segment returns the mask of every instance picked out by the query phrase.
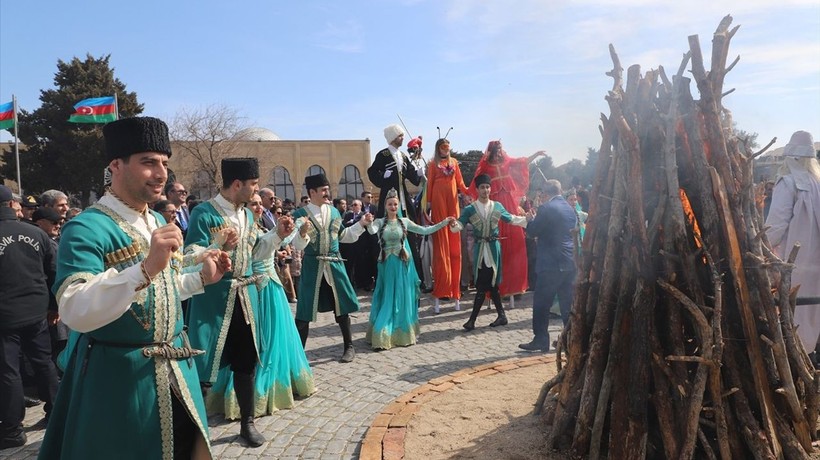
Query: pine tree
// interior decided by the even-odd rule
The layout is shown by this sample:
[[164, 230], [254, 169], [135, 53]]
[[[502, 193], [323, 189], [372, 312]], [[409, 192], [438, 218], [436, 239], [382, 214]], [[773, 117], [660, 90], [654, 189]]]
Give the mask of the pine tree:
[[[86, 205], [90, 191], [102, 192], [103, 169], [107, 164], [102, 137], [102, 124], [73, 124], [68, 122], [69, 115], [73, 112], [73, 105], [85, 98], [117, 95], [120, 118], [135, 116], [143, 112], [143, 105], [138, 102], [136, 92], [126, 92], [126, 85], [114, 76], [114, 69], [109, 66], [110, 54], [97, 59], [89, 54], [82, 60], [76, 57], [68, 62], [58, 60], [54, 81], [55, 89], [41, 90], [40, 100], [42, 105], [32, 112], [21, 110], [19, 116], [19, 134], [21, 143], [26, 147], [20, 153], [22, 181], [27, 192], [39, 192], [49, 189], [57, 189], [79, 198]], [[10, 178], [16, 177], [14, 155], [10, 152], [4, 152], [3, 164], [0, 170], [2, 176]]]

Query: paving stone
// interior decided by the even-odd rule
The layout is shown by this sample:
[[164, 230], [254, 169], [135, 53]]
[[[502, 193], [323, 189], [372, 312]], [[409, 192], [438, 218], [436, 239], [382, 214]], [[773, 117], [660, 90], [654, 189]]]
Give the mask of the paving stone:
[[[539, 357], [520, 352], [516, 345], [531, 341], [532, 293], [528, 293], [516, 302], [516, 308], [508, 311], [509, 325], [497, 328], [486, 327], [495, 317], [494, 312], [482, 310], [475, 330], [465, 334], [461, 326], [470, 314], [466, 311], [454, 312], [453, 302], [445, 303], [439, 316], [432, 313], [433, 299], [423, 294], [419, 311], [421, 332], [417, 345], [373, 353], [364, 341], [370, 305], [367, 296], [360, 297], [361, 311], [351, 316], [357, 358], [352, 364], [338, 363], [342, 350], [341, 335], [332, 314], [322, 313], [312, 325], [306, 351], [315, 376], [318, 391], [308, 398], [297, 402], [292, 409], [279, 411], [257, 420], [257, 427], [268, 440], [261, 448], [251, 449], [238, 441], [239, 423], [216, 416], [209, 418], [210, 431], [215, 457], [222, 459], [357, 459], [362, 451], [361, 443], [378, 414], [399, 397], [434, 379], [441, 379], [439, 390], [453, 382], [460, 383], [467, 380], [465, 369], [482, 368], [487, 373], [495, 372], [492, 367], [505, 360], [527, 358], [537, 365]], [[28, 431], [30, 445], [20, 449], [10, 449], [0, 452], [0, 459], [22, 460], [35, 455], [44, 431], [42, 425]], [[24, 426], [33, 428], [44, 416], [41, 405], [27, 410]], [[561, 319], [553, 319], [550, 324], [549, 332], [554, 339], [561, 330]], [[391, 453], [399, 453], [398, 446], [391, 446]], [[467, 293], [467, 299], [471, 301], [473, 293]], [[418, 402], [425, 397], [415, 397], [414, 402]]]

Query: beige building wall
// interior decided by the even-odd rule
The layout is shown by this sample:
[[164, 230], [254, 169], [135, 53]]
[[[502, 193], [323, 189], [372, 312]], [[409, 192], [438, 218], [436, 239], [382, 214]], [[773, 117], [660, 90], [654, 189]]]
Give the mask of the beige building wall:
[[[294, 197], [297, 201], [303, 193], [304, 178], [312, 166], [318, 166], [323, 169], [331, 185], [331, 190], [334, 197], [339, 196], [340, 186], [346, 167], [351, 166], [357, 171], [364, 190], [373, 191], [373, 186], [367, 177], [367, 169], [371, 163], [370, 140], [359, 140], [296, 141], [284, 140], [236, 141], [229, 156], [234, 157], [254, 157], [258, 159], [260, 168], [260, 188], [269, 187], [273, 189], [276, 184], [275, 168], [282, 167], [287, 171], [293, 186]], [[195, 194], [201, 199], [208, 199], [218, 191], [209, 187], [207, 176], [193, 157], [184, 154], [182, 148], [173, 147], [173, 154], [169, 161], [169, 166], [173, 171], [177, 180], [183, 183], [191, 194]]]

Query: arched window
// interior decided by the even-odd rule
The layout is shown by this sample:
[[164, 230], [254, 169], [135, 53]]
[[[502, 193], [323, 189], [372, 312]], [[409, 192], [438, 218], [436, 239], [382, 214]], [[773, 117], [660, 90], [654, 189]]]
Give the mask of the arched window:
[[[313, 165], [309, 167], [307, 171], [306, 176], [310, 176], [318, 174], [324, 174], [326, 175], [325, 171], [321, 166], [317, 165]], [[308, 195], [307, 190], [304, 184], [303, 183], [302, 191], [302, 195], [306, 196]]]
[[354, 165], [346, 165], [339, 183], [338, 197], [343, 198], [349, 201], [359, 198], [364, 190], [364, 185], [358, 168]]
[[296, 200], [294, 187], [288, 170], [282, 166], [276, 166], [272, 173], [272, 179], [271, 183], [275, 196], [284, 199]]

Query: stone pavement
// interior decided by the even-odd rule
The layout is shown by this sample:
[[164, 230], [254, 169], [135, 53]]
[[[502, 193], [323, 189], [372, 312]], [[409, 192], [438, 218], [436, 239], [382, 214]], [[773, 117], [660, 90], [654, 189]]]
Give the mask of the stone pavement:
[[[495, 329], [486, 326], [495, 319], [495, 311], [487, 308], [488, 298], [473, 332], [464, 332], [461, 326], [468, 318], [475, 291], [468, 291], [463, 298], [462, 311], [455, 311], [453, 302], [442, 303], [441, 315], [432, 314], [433, 299], [426, 295], [422, 297], [420, 312], [421, 334], [416, 345], [375, 352], [363, 341], [368, 320], [370, 296], [360, 296], [361, 311], [351, 316], [357, 356], [353, 364], [338, 363], [342, 350], [341, 335], [331, 313], [320, 314], [317, 322], [313, 323], [307, 345], [307, 354], [315, 375], [317, 393], [297, 403], [293, 409], [280, 411], [256, 420], [256, 425], [269, 441], [258, 448], [248, 448], [238, 440], [238, 422], [211, 419], [210, 433], [215, 457], [221, 459], [312, 459], [325, 460], [358, 459], [365, 433], [381, 409], [399, 396], [432, 379], [462, 369], [511, 358], [529, 356], [516, 346], [531, 339], [532, 292], [525, 293], [507, 313], [510, 324]], [[42, 405], [28, 409], [25, 422], [29, 443], [23, 447], [0, 451], [0, 459], [35, 459], [44, 433]], [[550, 322], [550, 334], [554, 340], [561, 328], [561, 319], [552, 318]]]

